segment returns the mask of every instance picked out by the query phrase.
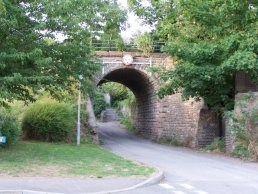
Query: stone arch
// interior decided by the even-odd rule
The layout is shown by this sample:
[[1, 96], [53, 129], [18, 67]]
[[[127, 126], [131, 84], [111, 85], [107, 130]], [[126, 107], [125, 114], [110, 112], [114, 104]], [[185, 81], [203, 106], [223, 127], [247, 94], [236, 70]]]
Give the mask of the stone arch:
[[136, 97], [136, 101], [137, 105], [135, 119], [134, 117], [135, 126], [139, 129], [141, 134], [147, 137], [151, 137], [156, 136], [152, 133], [154, 132], [153, 128], [155, 125], [155, 114], [156, 98], [155, 93], [156, 85], [155, 81], [149, 75], [142, 71], [138, 69], [132, 67], [128, 67], [124, 68], [120, 67], [120, 68], [113, 69], [105, 74], [102, 78], [97, 85], [102, 85], [102, 84], [110, 81], [119, 83], [124, 85], [130, 89]]
[[[204, 145], [211, 142], [216, 134], [214, 132], [218, 125], [215, 123], [217, 122], [216, 117], [207, 110], [205, 108], [203, 101], [199, 102], [194, 102], [193, 100], [183, 101], [180, 93], [169, 95], [162, 99], [158, 99], [155, 94], [161, 86], [157, 79], [155, 78], [155, 74], [151, 75], [148, 71], [149, 67], [165, 67], [172, 68], [174, 64], [173, 60], [168, 57], [164, 54], [153, 53], [149, 56], [145, 56], [140, 53], [108, 52], [98, 52], [97, 55], [101, 60], [103, 64], [102, 71], [94, 78], [98, 86], [106, 82], [113, 81], [127, 86], [135, 95], [137, 103], [137, 108], [135, 118], [135, 124], [143, 136], [155, 140], [175, 140], [183, 145], [193, 147]], [[129, 65], [123, 64], [122, 57], [126, 54], [130, 54], [133, 58], [133, 63]]]

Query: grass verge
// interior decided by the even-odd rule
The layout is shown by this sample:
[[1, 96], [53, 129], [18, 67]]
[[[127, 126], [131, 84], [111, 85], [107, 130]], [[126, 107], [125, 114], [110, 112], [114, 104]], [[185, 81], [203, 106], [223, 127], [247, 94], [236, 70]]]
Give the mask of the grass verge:
[[59, 144], [36, 142], [28, 142], [22, 141], [7, 149], [0, 149], [0, 176], [56, 176], [69, 177], [73, 176], [88, 177], [108, 177], [112, 176], [119, 177], [131, 177], [129, 176], [145, 177], [151, 175], [154, 171], [154, 169], [142, 165], [125, 159], [115, 154], [103, 149], [96, 145], [92, 144], [81, 144], [80, 146], [69, 144]]

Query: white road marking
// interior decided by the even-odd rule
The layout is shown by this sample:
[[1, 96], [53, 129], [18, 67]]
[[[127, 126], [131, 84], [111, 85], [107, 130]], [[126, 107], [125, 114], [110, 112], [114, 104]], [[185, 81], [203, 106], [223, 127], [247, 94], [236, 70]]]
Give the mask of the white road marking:
[[206, 192], [201, 190], [196, 190], [198, 191], [194, 191], [195, 193], [202, 194], [210, 194]]
[[191, 190], [195, 188], [195, 187], [192, 186], [188, 184], [178, 184], [181, 186], [187, 189]]
[[178, 194], [187, 194], [185, 192], [179, 191], [173, 191], [173, 193]]
[[176, 189], [174, 187], [166, 183], [160, 183], [159, 186], [160, 186], [167, 189]]

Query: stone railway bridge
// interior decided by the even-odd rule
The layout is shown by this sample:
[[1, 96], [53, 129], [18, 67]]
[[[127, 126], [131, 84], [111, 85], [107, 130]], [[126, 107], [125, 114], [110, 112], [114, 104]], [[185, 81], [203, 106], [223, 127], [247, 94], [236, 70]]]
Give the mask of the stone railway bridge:
[[202, 102], [195, 102], [191, 100], [187, 101], [182, 101], [181, 94], [176, 94], [167, 96], [163, 99], [160, 99], [155, 95], [160, 86], [161, 86], [155, 74], [149, 73], [148, 68], [158, 66], [173, 67], [173, 61], [166, 54], [158, 53], [153, 53], [147, 56], [137, 52], [119, 52], [111, 51], [107, 52], [103, 51], [96, 52], [97, 57], [101, 60], [104, 65], [101, 72], [97, 78], [97, 84], [100, 85], [110, 81], [122, 84], [129, 88], [135, 95], [137, 104], [136, 113], [134, 117], [134, 124], [139, 130], [142, 136], [156, 140], [163, 139], [178, 139], [183, 145], [191, 147], [206, 145], [211, 143], [215, 137], [221, 135], [219, 128], [219, 121], [215, 114], [207, 110]]

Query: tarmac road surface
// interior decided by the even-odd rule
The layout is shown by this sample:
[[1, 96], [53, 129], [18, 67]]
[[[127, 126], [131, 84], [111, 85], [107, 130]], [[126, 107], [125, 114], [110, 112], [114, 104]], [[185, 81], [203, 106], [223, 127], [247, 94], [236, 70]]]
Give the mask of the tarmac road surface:
[[240, 160], [216, 154], [204, 153], [185, 148], [174, 147], [156, 144], [150, 141], [133, 135], [127, 132], [126, 130], [119, 127], [118, 123], [112, 122], [108, 123], [98, 123], [99, 127], [100, 137], [103, 142], [103, 147], [129, 159], [144, 163], [151, 166], [154, 166], [164, 171], [165, 179], [161, 182], [155, 185], [150, 186], [127, 192], [122, 192], [125, 194], [258, 194], [258, 163], [244, 162]]

